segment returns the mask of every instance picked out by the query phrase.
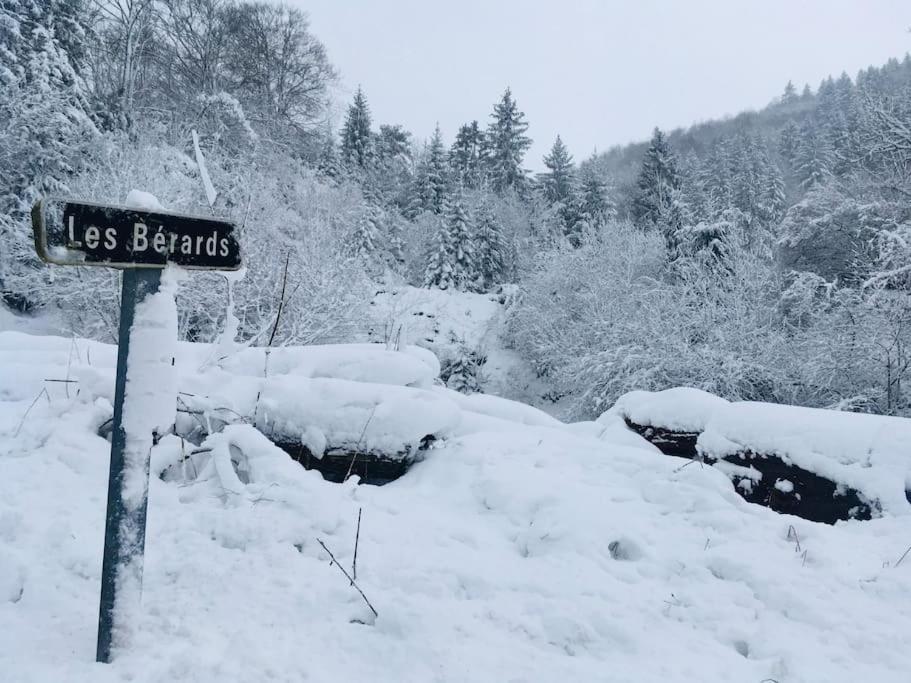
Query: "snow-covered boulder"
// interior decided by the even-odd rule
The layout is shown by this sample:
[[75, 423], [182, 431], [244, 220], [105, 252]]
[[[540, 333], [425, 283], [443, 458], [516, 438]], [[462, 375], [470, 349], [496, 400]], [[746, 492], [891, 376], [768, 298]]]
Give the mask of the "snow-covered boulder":
[[627, 425], [668, 455], [702, 459], [726, 473], [744, 498], [779, 511], [829, 523], [848, 518], [868, 519], [881, 513], [904, 514], [911, 512], [906, 480], [911, 469], [911, 420], [906, 419], [752, 402], [730, 402], [697, 389], [679, 388], [656, 392], [637, 391], [624, 395], [599, 421], [622, 418]]
[[[849, 489], [854, 489], [883, 510], [896, 514], [911, 513], [905, 489], [905, 479], [911, 468], [911, 419], [753, 402], [734, 402], [722, 406], [710, 417], [697, 441], [697, 448], [705, 457], [715, 460], [739, 460], [756, 464], [764, 457], [774, 456], [786, 465], [813, 473], [834, 483], [842, 495]], [[790, 493], [795, 483], [779, 476], [781, 493]], [[766, 483], [774, 486], [776, 481]]]
[[707, 422], [718, 408], [728, 403], [726, 400], [704, 391], [688, 387], [677, 387], [658, 392], [640, 391], [633, 391], [621, 396], [607, 414], [618, 415], [628, 421], [644, 427], [657, 427], [677, 432], [702, 432]]

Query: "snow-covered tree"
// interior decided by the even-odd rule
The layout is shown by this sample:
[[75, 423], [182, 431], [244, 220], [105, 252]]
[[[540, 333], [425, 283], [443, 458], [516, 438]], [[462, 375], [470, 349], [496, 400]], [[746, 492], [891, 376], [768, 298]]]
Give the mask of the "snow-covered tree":
[[462, 196], [455, 196], [446, 202], [444, 214], [439, 221], [439, 227], [432, 246], [424, 276], [424, 286], [445, 289], [467, 290], [476, 283], [476, 264], [473, 238], [468, 217], [463, 207]]
[[632, 212], [634, 220], [641, 229], [651, 229], [658, 225], [670, 207], [673, 193], [680, 188], [680, 179], [677, 167], [676, 157], [671, 150], [663, 133], [656, 127], [644, 158], [637, 182], [637, 191], [632, 204]]
[[446, 359], [441, 370], [441, 375], [444, 379], [448, 388], [466, 394], [477, 393], [481, 391], [479, 374], [481, 365], [486, 360], [479, 351], [469, 349], [464, 344], [460, 344], [456, 350], [454, 357]]
[[551, 204], [566, 203], [573, 199], [575, 180], [575, 172], [573, 159], [559, 135], [558, 135], [548, 155], [544, 157], [544, 164], [548, 171], [539, 175], [539, 179], [545, 199]]
[[372, 157], [372, 145], [371, 118], [368, 104], [361, 88], [359, 87], [352, 102], [349, 106], [341, 134], [341, 156], [343, 161], [348, 164], [362, 169], [366, 167]]
[[342, 163], [334, 135], [330, 129], [325, 136], [317, 166], [317, 168], [322, 175], [332, 179], [337, 179], [342, 175], [343, 171]]
[[609, 196], [607, 184], [591, 164], [585, 164], [581, 170], [578, 196], [580, 218], [594, 229], [598, 229], [607, 221], [616, 218], [616, 207]]
[[822, 183], [831, 174], [832, 158], [832, 152], [829, 142], [819, 130], [819, 123], [809, 120], [801, 126], [799, 142], [794, 159], [794, 171], [800, 185], [803, 189], [808, 190]]
[[371, 256], [379, 249], [382, 229], [382, 211], [376, 206], [371, 204], [357, 222], [351, 238], [350, 247], [352, 254], [358, 257], [367, 258]]
[[484, 168], [484, 134], [476, 120], [468, 124], [464, 124], [459, 129], [449, 153], [449, 163], [454, 179], [468, 188], [474, 188], [479, 186], [482, 180]]
[[528, 127], [524, 113], [520, 111], [512, 95], [511, 90], [507, 88], [501, 99], [495, 106], [485, 138], [485, 152], [487, 171], [493, 189], [500, 193], [511, 188], [522, 193], [527, 183], [527, 177], [523, 165], [524, 155], [533, 142], [526, 134]]
[[0, 211], [26, 211], [37, 196], [43, 192], [64, 190], [67, 179], [75, 169], [86, 144], [96, 137], [97, 131], [91, 118], [80, 56], [86, 48], [88, 15], [83, 5], [72, 0], [7, 0], [0, 10], [0, 85], [4, 89], [0, 101]]
[[413, 216], [423, 211], [427, 211], [437, 214], [443, 213], [445, 201], [448, 194], [450, 182], [446, 158], [446, 154], [439, 125], [437, 125], [423, 158], [420, 161], [412, 183], [411, 197], [408, 207], [409, 213]]
[[478, 286], [482, 289], [489, 289], [494, 285], [506, 281], [509, 272], [510, 254], [510, 247], [506, 239], [502, 225], [493, 211], [490, 203], [490, 199], [485, 193], [479, 202], [473, 214], [474, 230], [474, 243]]
[[788, 105], [795, 103], [798, 99], [796, 88], [791, 80], [789, 80], [784, 89], [781, 99], [781, 104]]

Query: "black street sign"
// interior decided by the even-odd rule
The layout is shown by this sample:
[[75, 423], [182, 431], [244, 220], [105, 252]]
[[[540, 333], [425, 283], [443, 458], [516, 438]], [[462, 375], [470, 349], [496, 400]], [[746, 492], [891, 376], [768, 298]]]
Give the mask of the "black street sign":
[[59, 265], [103, 266], [125, 268], [161, 268], [170, 263], [191, 269], [237, 270], [241, 267], [240, 249], [235, 234], [235, 223], [221, 219], [191, 216], [161, 211], [153, 211], [52, 198], [42, 200], [35, 205], [32, 213], [36, 251], [43, 261]]
[[[169, 262], [190, 269], [238, 270], [241, 266], [240, 249], [234, 233], [234, 224], [225, 220], [51, 198], [39, 200], [32, 210], [35, 247], [40, 259], [56, 265], [103, 266], [123, 269], [111, 456], [110, 462], [96, 657], [98, 662], [110, 662], [119, 620], [124, 618], [117, 606], [131, 592], [138, 605], [144, 552], [150, 451], [138, 454], [145, 479], [142, 496], [136, 501], [135, 482], [127, 478], [127, 456], [135, 473], [137, 453], [128, 453], [131, 440], [147, 437], [154, 443], [155, 435], [127, 434], [123, 420], [127, 385], [130, 380], [129, 353], [131, 338], [143, 327], [134, 325], [139, 305], [158, 292], [162, 270]], [[142, 409], [133, 403], [131, 410]]]

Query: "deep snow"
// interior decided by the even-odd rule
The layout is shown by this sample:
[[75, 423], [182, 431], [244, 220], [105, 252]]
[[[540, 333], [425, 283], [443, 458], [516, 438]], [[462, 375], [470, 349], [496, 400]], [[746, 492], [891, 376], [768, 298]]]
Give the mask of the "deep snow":
[[[898, 562], [911, 542], [907, 515], [827, 526], [783, 516], [742, 501], [722, 472], [663, 456], [612, 417], [568, 427], [527, 406], [488, 396], [463, 397], [425, 383], [434, 363], [419, 351], [388, 352], [384, 347], [282, 351], [271, 359], [270, 378], [287, 393], [282, 402], [329, 385], [357, 406], [359, 394], [384, 400], [403, 392], [447, 405], [446, 437], [399, 481], [382, 487], [330, 484], [294, 463], [250, 426], [238, 423], [210, 440], [210, 465], [176, 480], [151, 482], [143, 607], [135, 637], [110, 666], [93, 663], [109, 443], [94, 433], [110, 413], [115, 348], [83, 340], [0, 332], [0, 669], [3, 681], [522, 681], [855, 681], [907, 681], [911, 633], [911, 555]], [[213, 365], [210, 348], [182, 344], [176, 362], [182, 390], [220, 394], [247, 411], [247, 382], [262, 382], [262, 352], [251, 348]], [[357, 581], [379, 613], [376, 619], [319, 544], [321, 539], [350, 572], [358, 510], [362, 513]], [[153, 452], [153, 469], [173, 461], [190, 445], [168, 436]], [[333, 438], [332, 415], [314, 410], [310, 416]], [[359, 365], [356, 359], [367, 350], [381, 355]]]

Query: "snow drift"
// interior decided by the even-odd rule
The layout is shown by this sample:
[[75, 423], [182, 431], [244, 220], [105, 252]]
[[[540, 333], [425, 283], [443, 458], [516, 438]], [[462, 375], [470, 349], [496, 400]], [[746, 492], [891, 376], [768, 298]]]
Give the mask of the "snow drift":
[[[0, 670], [8, 681], [416, 681], [761, 681], [906, 681], [911, 634], [911, 560], [901, 558], [908, 545], [907, 519], [887, 505], [878, 519], [827, 526], [781, 515], [743, 501], [724, 474], [711, 467], [683, 467], [610, 419], [568, 427], [529, 407], [490, 397], [464, 397], [426, 386], [422, 367], [403, 357], [399, 374], [349, 364], [361, 351], [317, 359], [305, 350], [276, 353], [263, 379], [259, 351], [213, 362], [208, 347], [181, 345], [176, 362], [183, 392], [226, 400], [245, 417], [206, 438], [210, 457], [198, 470], [151, 482], [143, 606], [133, 639], [108, 667], [93, 662], [109, 444], [96, 433], [110, 412], [114, 349], [82, 340], [0, 333]], [[357, 422], [374, 406], [389, 405], [369, 439], [407, 438], [431, 427], [442, 436], [406, 476], [382, 488], [333, 483], [302, 469], [248, 422], [260, 388], [260, 407], [276, 424], [297, 414], [285, 403], [297, 400], [327, 435], [350, 439], [359, 429], [342, 424], [334, 410], [313, 405], [325, 398]], [[380, 615], [374, 620], [359, 594], [333, 565], [323, 543], [347, 571], [352, 569], [359, 512], [361, 517], [356, 580]], [[153, 451], [154, 470], [180, 459], [187, 444], [168, 436]], [[401, 353], [424, 364], [426, 356]]]

